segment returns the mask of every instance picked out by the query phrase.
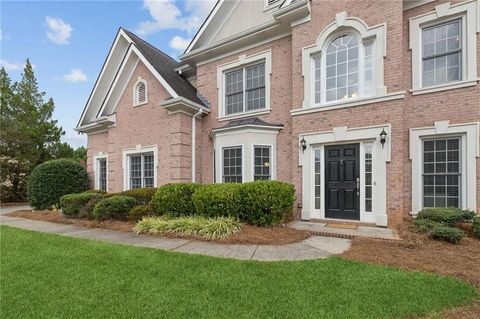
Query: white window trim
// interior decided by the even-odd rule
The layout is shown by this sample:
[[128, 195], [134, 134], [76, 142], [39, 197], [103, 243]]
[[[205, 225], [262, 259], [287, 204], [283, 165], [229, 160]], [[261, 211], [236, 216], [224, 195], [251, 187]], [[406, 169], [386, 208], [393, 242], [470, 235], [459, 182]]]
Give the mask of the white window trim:
[[253, 143], [252, 146], [252, 160], [251, 177], [251, 181], [254, 181], [255, 171], [255, 147], [269, 147], [270, 149], [270, 180], [276, 180], [276, 156], [274, 156], [276, 153], [275, 145], [273, 144]]
[[100, 175], [99, 160], [101, 159], [105, 159], [106, 161], [106, 171], [107, 175], [106, 182], [106, 189], [108, 192], [108, 154], [104, 152], [99, 152], [98, 154], [93, 156], [93, 161], [94, 181], [94, 189], [99, 191], [100, 187]]
[[[358, 100], [360, 101], [368, 98], [386, 96], [387, 90], [384, 84], [384, 58], [386, 55], [386, 24], [381, 24], [370, 27], [361, 19], [354, 17], [347, 17], [346, 11], [336, 14], [335, 20], [320, 33], [314, 45], [309, 46], [302, 48], [302, 75], [304, 78], [304, 98], [302, 106], [303, 109], [311, 108], [330, 107], [338, 105], [346, 107]], [[363, 46], [369, 43], [373, 43], [372, 51], [374, 55], [374, 63], [373, 67], [374, 71], [373, 78], [374, 78], [375, 92], [370, 97], [361, 96], [357, 99], [341, 100], [328, 103], [315, 103], [314, 94], [314, 75], [312, 57], [319, 54], [322, 55], [322, 52], [331, 41], [338, 36], [347, 33], [352, 33], [356, 34], [360, 41], [359, 46], [360, 50], [363, 51]], [[363, 54], [359, 54], [359, 83], [364, 83], [362, 67], [364, 63], [363, 58]], [[324, 68], [324, 59], [322, 59], [322, 71]], [[324, 89], [322, 83], [322, 90]]]
[[480, 155], [480, 122], [457, 124], [450, 124], [449, 121], [434, 122], [434, 127], [414, 128], [410, 129], [410, 159], [412, 162], [412, 208], [411, 215], [415, 216], [423, 207], [423, 192], [422, 169], [423, 163], [422, 146], [424, 138], [447, 137], [461, 136], [461, 146], [460, 148], [462, 185], [461, 186], [461, 208], [476, 211], [477, 189], [477, 180], [476, 182], [477, 171], [476, 162]]
[[[134, 86], [133, 89], [133, 106], [135, 107], [140, 106], [146, 104], [148, 104], [148, 86], [146, 81], [140, 77], [138, 77], [137, 81]], [[145, 86], [145, 101], [141, 103], [137, 102], [139, 101], [138, 94], [138, 87], [140, 83], [143, 83]]]
[[[369, 222], [381, 226], [388, 226], [387, 205], [387, 176], [386, 163], [391, 161], [391, 144], [392, 132], [390, 123], [382, 125], [357, 128], [337, 127], [330, 131], [303, 134], [299, 135], [298, 143], [300, 146], [300, 141], [303, 137], [307, 142], [307, 148], [303, 151], [299, 145], [299, 163], [302, 168], [302, 208], [301, 217], [303, 220], [318, 219], [325, 219], [325, 198], [324, 191], [325, 187], [324, 172], [324, 147], [327, 145], [336, 145], [343, 144], [360, 143], [360, 174], [361, 178], [360, 207], [360, 222]], [[372, 186], [372, 212], [365, 212], [364, 171], [365, 164], [364, 153], [364, 143], [372, 143], [373, 147], [372, 170], [373, 185]], [[314, 182], [314, 149], [320, 149], [321, 159], [321, 209], [315, 209]], [[387, 133], [387, 139], [383, 147], [379, 140], [379, 134], [384, 129]]]
[[[412, 89], [410, 90], [413, 95], [423, 94], [476, 85], [478, 80], [477, 75], [477, 38], [476, 33], [480, 32], [480, 5], [478, 0], [472, 0], [452, 5], [448, 2], [436, 6], [434, 11], [423, 14], [409, 19], [409, 28], [410, 32], [409, 36], [412, 59]], [[439, 24], [460, 18], [462, 21], [462, 67], [461, 72], [463, 80], [434, 86], [423, 87], [422, 82], [422, 32], [423, 28]]]
[[241, 148], [242, 152], [242, 173], [241, 171], [242, 183], [246, 182], [245, 181], [245, 145], [243, 144], [233, 144], [231, 145], [223, 145], [220, 149], [220, 155], [221, 159], [219, 163], [220, 163], [220, 177], [219, 175], [220, 180], [216, 182], [219, 183], [224, 183], [223, 179], [224, 177], [224, 149], [231, 148]]
[[136, 145], [136, 148], [124, 149], [122, 151], [122, 158], [123, 180], [123, 190], [130, 190], [130, 181], [129, 183], [130, 175], [130, 164], [129, 157], [132, 155], [147, 153], [153, 153], [154, 169], [154, 187], [157, 187], [158, 173], [158, 145], [148, 146]]
[[[270, 49], [266, 51], [248, 56], [244, 54], [239, 56], [237, 60], [221, 65], [217, 67], [217, 78], [218, 100], [218, 120], [227, 120], [262, 114], [269, 113], [271, 109], [270, 104], [270, 81], [272, 66], [272, 53]], [[225, 91], [225, 74], [238, 68], [256, 64], [263, 61], [265, 62], [265, 108], [263, 109], [251, 111], [246, 111], [246, 105], [244, 105], [244, 112], [235, 114], [228, 115], [226, 114]]]

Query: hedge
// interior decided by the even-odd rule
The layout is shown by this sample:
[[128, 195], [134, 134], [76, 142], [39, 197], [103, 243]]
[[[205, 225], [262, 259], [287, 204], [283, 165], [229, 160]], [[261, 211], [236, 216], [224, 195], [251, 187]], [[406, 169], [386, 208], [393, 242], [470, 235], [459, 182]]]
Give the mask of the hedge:
[[293, 185], [284, 182], [276, 181], [254, 181], [242, 185], [241, 192], [242, 204], [243, 208], [240, 216], [240, 220], [252, 225], [265, 226], [282, 223], [292, 214], [295, 197], [295, 190]]
[[411, 229], [413, 232], [422, 233], [429, 233], [435, 226], [442, 225], [442, 224], [437, 222], [426, 219], [415, 219], [413, 222]]
[[27, 197], [30, 204], [37, 209], [47, 209], [57, 204], [62, 196], [69, 194], [82, 192], [87, 190], [88, 178], [86, 170], [76, 161], [68, 159], [61, 159], [48, 161], [37, 166], [33, 170], [28, 178], [28, 182]]
[[473, 220], [473, 236], [476, 238], [480, 239], [480, 216], [476, 216]]
[[224, 184], [212, 184], [206, 185], [200, 188], [193, 194], [192, 198], [197, 214], [206, 217], [232, 217], [239, 218], [242, 214], [242, 196], [241, 192], [242, 184], [232, 183], [226, 183]]
[[126, 220], [128, 217], [128, 215], [132, 208], [137, 205], [137, 201], [132, 197], [125, 196], [119, 195], [114, 196], [105, 198], [95, 205], [94, 209], [92, 214], [94, 218], [100, 220], [109, 219], [113, 219]]
[[193, 194], [203, 185], [194, 183], [173, 183], [169, 184], [166, 184], [162, 186], [157, 190], [152, 199], [152, 205], [154, 210], [157, 215], [167, 215], [171, 217], [194, 215], [196, 211], [192, 198]]
[[154, 212], [153, 208], [149, 205], [139, 205], [132, 208], [129, 213], [128, 218], [131, 221], [137, 221], [141, 220], [145, 217], [153, 216]]
[[447, 226], [439, 225], [438, 225], [433, 227], [429, 234], [430, 238], [443, 241], [449, 242], [454, 244], [458, 244], [462, 239], [464, 236], [465, 238], [465, 234], [462, 230], [455, 228]]
[[430, 208], [428, 209], [424, 209], [418, 213], [416, 218], [419, 220], [428, 220], [444, 224], [444, 225], [451, 226], [458, 222], [469, 221], [475, 216], [474, 212], [466, 210], [462, 210], [458, 208]]
[[68, 194], [61, 197], [59, 203], [63, 214], [68, 217], [78, 217], [81, 209], [89, 202], [93, 199], [99, 198], [102, 196], [95, 193], [83, 192], [85, 193], [72, 194]]
[[97, 204], [105, 198], [102, 196], [97, 196], [88, 201], [80, 210], [78, 216], [78, 218], [83, 218], [94, 219], [93, 212], [94, 209]]
[[151, 201], [153, 196], [157, 190], [157, 188], [139, 188], [137, 189], [132, 189], [124, 191], [117, 193], [110, 193], [106, 195], [106, 197], [119, 196], [126, 196], [135, 198], [137, 200], [138, 204], [149, 204]]

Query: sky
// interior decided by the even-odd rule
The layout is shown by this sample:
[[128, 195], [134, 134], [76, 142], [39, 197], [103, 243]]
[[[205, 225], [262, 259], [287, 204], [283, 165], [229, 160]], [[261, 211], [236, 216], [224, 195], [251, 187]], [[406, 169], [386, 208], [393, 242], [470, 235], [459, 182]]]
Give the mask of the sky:
[[46, 92], [46, 98], [52, 97], [55, 103], [54, 117], [67, 133], [62, 139], [73, 147], [86, 146], [86, 135], [80, 135], [73, 130], [76, 125], [101, 69], [119, 27], [123, 27], [133, 32], [172, 57], [178, 59], [216, 2], [215, 0], [185, 0], [181, 1], [169, 0], [77, 1], [8, 1], [0, 0], [0, 66], [5, 68], [13, 81], [20, 81], [25, 61], [28, 57], [34, 66], [40, 89]]

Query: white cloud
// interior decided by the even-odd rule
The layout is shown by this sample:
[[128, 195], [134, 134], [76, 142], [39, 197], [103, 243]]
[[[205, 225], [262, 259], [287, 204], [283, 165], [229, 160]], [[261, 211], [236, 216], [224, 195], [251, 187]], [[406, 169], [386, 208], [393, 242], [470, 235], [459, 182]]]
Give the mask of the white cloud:
[[88, 79], [84, 72], [79, 69], [72, 69], [71, 68], [70, 73], [63, 75], [63, 79], [68, 82], [74, 83], [79, 82], [83, 82], [88, 80]]
[[0, 40], [9, 40], [10, 38], [9, 34], [6, 33], [1, 30], [0, 31]]
[[48, 28], [49, 29], [46, 34], [49, 40], [54, 43], [63, 45], [68, 43], [72, 33], [73, 29], [71, 25], [58, 18], [47, 17], [46, 16], [46, 20]]
[[215, 0], [184, 0], [184, 12], [177, 6], [175, 0], [144, 0], [143, 8], [148, 10], [153, 20], [141, 22], [136, 31], [141, 35], [149, 35], [165, 29], [173, 29], [188, 32], [186, 33], [192, 34], [201, 24], [213, 7]]
[[170, 47], [174, 49], [182, 52], [186, 49], [189, 44], [191, 40], [190, 39], [186, 39], [180, 36], [174, 36], [170, 41], [169, 43]]
[[22, 66], [21, 64], [17, 63], [11, 63], [7, 61], [2, 59], [1, 61], [0, 59], [0, 67], [6, 68], [4, 69], [7, 71], [14, 71], [19, 70]]

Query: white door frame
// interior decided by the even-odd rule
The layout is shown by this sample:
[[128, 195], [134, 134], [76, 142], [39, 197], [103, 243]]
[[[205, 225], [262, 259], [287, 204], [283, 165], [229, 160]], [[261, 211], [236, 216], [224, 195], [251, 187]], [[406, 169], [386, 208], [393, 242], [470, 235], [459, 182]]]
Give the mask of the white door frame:
[[[316, 219], [325, 219], [325, 200], [324, 196], [325, 192], [324, 169], [324, 146], [329, 145], [360, 143], [360, 177], [361, 181], [360, 202], [360, 222], [371, 222], [381, 226], [387, 226], [388, 222], [387, 214], [386, 169], [386, 163], [390, 161], [391, 155], [391, 124], [389, 124], [359, 128], [337, 127], [330, 131], [302, 134], [299, 137], [299, 142], [303, 137], [307, 143], [307, 148], [303, 151], [300, 146], [299, 153], [299, 162], [302, 167], [302, 214], [301, 218], [305, 220]], [[372, 160], [373, 174], [373, 185], [372, 212], [365, 212], [365, 194], [364, 190], [365, 182], [365, 174], [364, 147], [365, 143], [372, 143], [373, 147], [373, 156]], [[321, 205], [320, 209], [315, 209], [314, 192], [314, 149], [320, 149], [321, 179]], [[384, 129], [387, 133], [387, 139], [383, 147], [380, 142], [380, 132]]]

